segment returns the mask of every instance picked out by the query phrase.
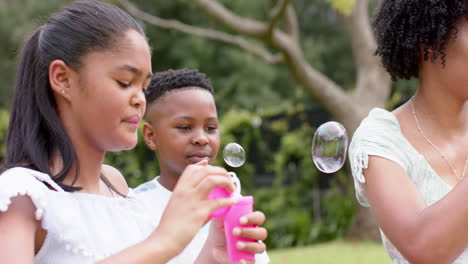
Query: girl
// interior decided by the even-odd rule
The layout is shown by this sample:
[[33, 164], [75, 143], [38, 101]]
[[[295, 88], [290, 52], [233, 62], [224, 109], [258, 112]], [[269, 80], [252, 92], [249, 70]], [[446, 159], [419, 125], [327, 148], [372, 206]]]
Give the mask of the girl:
[[[151, 53], [145, 36], [139, 25], [127, 14], [115, 6], [95, 1], [79, 1], [71, 4], [55, 14], [28, 39], [21, 55], [9, 126], [5, 164], [6, 170], [0, 177], [0, 263], [119, 263], [165, 263], [180, 252], [204, 224], [210, 213], [221, 207], [233, 204], [233, 199], [205, 200], [213, 187], [223, 187], [233, 190], [230, 178], [224, 169], [201, 162], [190, 166], [185, 170], [157, 227], [152, 208], [155, 195], [148, 192], [143, 196], [134, 195], [117, 169], [102, 164], [106, 152], [133, 148], [136, 144], [138, 124], [145, 109], [144, 91], [151, 78]], [[197, 263], [220, 263], [224, 261], [213, 257], [213, 243], [207, 242], [197, 259]], [[265, 221], [263, 214], [248, 215], [249, 224], [260, 225]], [[246, 237], [257, 240], [265, 231], [258, 227]]]

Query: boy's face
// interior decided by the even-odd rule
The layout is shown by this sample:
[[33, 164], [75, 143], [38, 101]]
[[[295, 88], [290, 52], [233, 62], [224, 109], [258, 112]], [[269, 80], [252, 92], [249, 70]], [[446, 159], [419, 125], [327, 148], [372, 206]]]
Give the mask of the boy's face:
[[172, 175], [179, 177], [187, 165], [199, 162], [200, 160], [205, 159], [211, 164], [215, 160], [219, 148], [220, 140], [216, 106], [212, 94], [206, 90], [196, 87], [189, 87], [173, 90], [168, 92], [149, 105], [146, 117], [147, 123], [144, 124], [143, 131], [144, 138], [147, 145], [156, 152], [161, 170], [161, 175], [165, 174]]

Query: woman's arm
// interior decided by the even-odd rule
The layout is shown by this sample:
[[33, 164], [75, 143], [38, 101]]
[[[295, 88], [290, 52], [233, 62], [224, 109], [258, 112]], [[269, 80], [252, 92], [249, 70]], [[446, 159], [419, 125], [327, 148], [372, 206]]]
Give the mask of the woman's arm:
[[466, 202], [468, 190], [468, 179], [464, 178], [455, 188], [439, 201], [430, 206], [426, 205], [416, 187], [412, 182], [402, 167], [387, 159], [375, 156], [369, 156], [368, 168], [364, 170], [366, 181], [363, 185], [368, 200], [380, 226], [385, 234], [408, 261], [414, 264], [422, 263], [426, 264], [435, 263], [452, 263], [462, 252], [468, 244], [468, 203]]

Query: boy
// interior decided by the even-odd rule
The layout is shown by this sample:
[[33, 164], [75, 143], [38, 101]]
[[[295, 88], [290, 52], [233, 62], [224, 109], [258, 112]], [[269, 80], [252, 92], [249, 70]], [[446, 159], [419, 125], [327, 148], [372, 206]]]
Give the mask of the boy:
[[[216, 106], [214, 101], [212, 85], [205, 75], [195, 70], [171, 70], [155, 74], [146, 92], [147, 110], [144, 118], [146, 122], [143, 127], [143, 136], [148, 147], [156, 152], [160, 168], [160, 176], [136, 188], [137, 193], [147, 190], [156, 188], [160, 190], [162, 208], [158, 208], [162, 213], [181, 174], [186, 166], [205, 160], [210, 164], [215, 160], [220, 146], [220, 139]], [[192, 261], [198, 254], [207, 238], [209, 227], [205, 225], [185, 250], [173, 260]], [[241, 221], [260, 224], [264, 221], [263, 213], [255, 212]], [[242, 246], [251, 248], [256, 252], [264, 251], [264, 245], [260, 243], [252, 243], [248, 245], [244, 243]], [[256, 263], [268, 263], [269, 259], [266, 253], [256, 255]], [[214, 226], [219, 226], [221, 221], [212, 221]], [[266, 230], [254, 229], [258, 232], [264, 232], [266, 237]], [[239, 234], [245, 229], [233, 231]], [[223, 241], [224, 237], [218, 240]]]

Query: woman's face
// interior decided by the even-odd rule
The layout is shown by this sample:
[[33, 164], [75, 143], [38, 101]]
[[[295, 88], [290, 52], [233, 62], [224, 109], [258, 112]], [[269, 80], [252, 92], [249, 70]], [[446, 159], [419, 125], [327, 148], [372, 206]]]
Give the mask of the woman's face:
[[468, 76], [467, 72], [468, 66], [468, 23], [465, 19], [459, 25], [456, 38], [451, 37], [446, 45], [444, 61], [445, 59], [445, 66], [440, 65], [442, 57], [440, 55], [436, 63], [428, 62], [427, 63], [437, 67], [435, 71], [433, 71], [431, 75], [435, 75], [436, 79], [434, 80], [441, 82], [436, 85], [445, 89], [461, 100], [468, 100]]
[[151, 75], [151, 55], [149, 47], [144, 36], [133, 30], [129, 30], [114, 44], [114, 48], [104, 51], [92, 52], [84, 56], [81, 60], [82, 65], [76, 73], [76, 78], [71, 79], [73, 83], [70, 90], [70, 101], [71, 117], [75, 120], [71, 124], [73, 137], [81, 142], [86, 142], [99, 151], [116, 151], [134, 148], [137, 142], [137, 131], [140, 120], [145, 111], [145, 102], [144, 91], [149, 83]]

